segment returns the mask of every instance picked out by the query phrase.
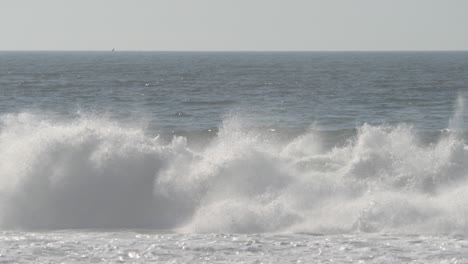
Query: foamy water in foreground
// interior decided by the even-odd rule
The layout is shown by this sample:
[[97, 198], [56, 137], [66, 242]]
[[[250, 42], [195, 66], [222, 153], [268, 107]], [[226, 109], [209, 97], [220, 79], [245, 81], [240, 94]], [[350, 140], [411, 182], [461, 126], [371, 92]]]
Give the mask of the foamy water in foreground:
[[340, 54], [304, 53], [243, 54], [229, 53], [127, 53], [110, 55], [102, 53], [1, 53], [0, 85], [0, 262], [11, 263], [242, 263], [360, 263], [468, 263], [468, 152], [466, 128], [466, 53], [344, 53]]
[[320, 236], [309, 234], [259, 234], [255, 235], [241, 234], [173, 234], [123, 231], [117, 232], [61, 231], [54, 232], [0, 232], [0, 262], [5, 263], [468, 263], [468, 242], [462, 237], [378, 234], [353, 234]]

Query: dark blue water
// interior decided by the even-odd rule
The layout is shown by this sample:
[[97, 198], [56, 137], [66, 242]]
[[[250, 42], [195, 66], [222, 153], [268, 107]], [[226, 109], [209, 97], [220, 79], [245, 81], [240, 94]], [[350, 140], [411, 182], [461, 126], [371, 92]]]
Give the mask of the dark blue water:
[[74, 118], [82, 114], [102, 116], [126, 122], [146, 123], [153, 130], [160, 132], [183, 131], [204, 131], [217, 128], [227, 116], [240, 116], [253, 127], [262, 127], [270, 129], [318, 127], [329, 130], [352, 129], [365, 123], [377, 125], [382, 124], [408, 123], [421, 130], [434, 131], [446, 128], [454, 109], [454, 103], [461, 92], [468, 91], [468, 52], [337, 52], [333, 53], [319, 52], [252, 53], [195, 52], [0, 52], [0, 114], [29, 112], [53, 118]]

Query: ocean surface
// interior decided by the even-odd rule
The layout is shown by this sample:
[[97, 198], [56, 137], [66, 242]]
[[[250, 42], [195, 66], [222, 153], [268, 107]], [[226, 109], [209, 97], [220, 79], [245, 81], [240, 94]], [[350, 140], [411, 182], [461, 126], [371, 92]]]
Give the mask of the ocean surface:
[[468, 263], [468, 52], [0, 52], [0, 263]]

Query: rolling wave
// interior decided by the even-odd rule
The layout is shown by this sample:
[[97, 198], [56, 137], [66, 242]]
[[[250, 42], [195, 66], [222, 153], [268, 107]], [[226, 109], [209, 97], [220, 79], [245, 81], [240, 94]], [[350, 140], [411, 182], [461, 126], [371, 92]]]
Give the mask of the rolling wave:
[[461, 131], [463, 102], [461, 98], [449, 129], [433, 142], [423, 142], [416, 131], [409, 125], [363, 125], [343, 143], [330, 148], [324, 146], [326, 133], [312, 130], [285, 141], [272, 134], [250, 129], [239, 117], [226, 118], [218, 130], [217, 135], [199, 149], [191, 149], [186, 137], [176, 136], [169, 142], [151, 136], [143, 129], [96, 117], [83, 117], [67, 122], [59, 122], [28, 113], [3, 115], [0, 120], [0, 225], [3, 229], [134, 228], [171, 229], [180, 232], [224, 232], [245, 233], [278, 232], [346, 233], [351, 232], [468, 233], [468, 149]]

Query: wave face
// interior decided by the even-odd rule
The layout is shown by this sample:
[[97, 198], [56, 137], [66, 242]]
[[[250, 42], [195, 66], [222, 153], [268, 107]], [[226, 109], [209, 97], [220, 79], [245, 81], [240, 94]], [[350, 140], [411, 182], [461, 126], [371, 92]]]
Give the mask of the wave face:
[[[438, 139], [430, 143], [422, 143], [421, 138], [410, 125], [377, 126], [363, 125], [345, 143], [329, 148], [324, 146], [326, 133], [311, 130], [291, 139], [281, 140], [273, 134], [251, 129], [239, 117], [226, 118], [215, 137], [197, 151], [189, 146], [185, 137], [174, 137], [170, 143], [151, 136], [141, 128], [128, 126], [102, 118], [84, 117], [68, 122], [51, 121], [32, 114], [2, 115], [0, 122], [0, 226], [5, 229], [132, 228], [170, 229], [180, 232], [227, 232], [244, 233], [277, 232], [346, 233], [351, 232], [468, 233], [468, 149], [461, 134], [449, 131], [441, 133]], [[455, 128], [458, 119], [457, 114], [450, 124]]]

